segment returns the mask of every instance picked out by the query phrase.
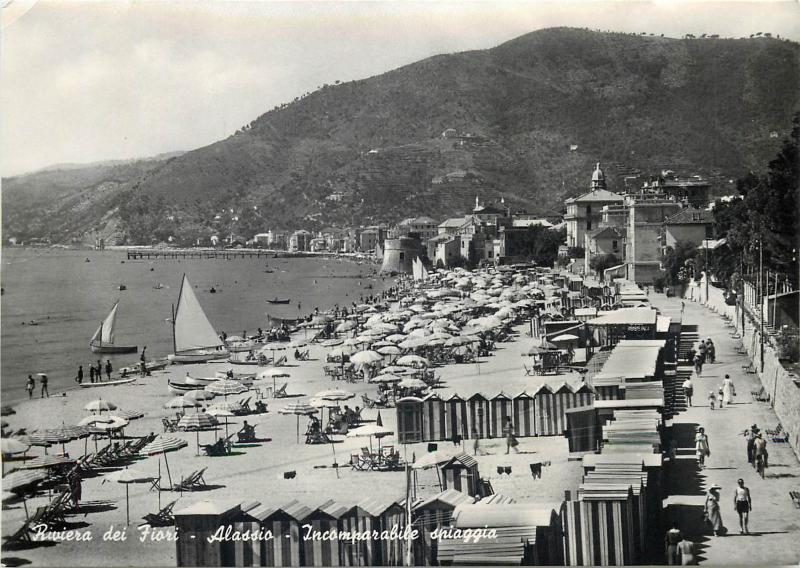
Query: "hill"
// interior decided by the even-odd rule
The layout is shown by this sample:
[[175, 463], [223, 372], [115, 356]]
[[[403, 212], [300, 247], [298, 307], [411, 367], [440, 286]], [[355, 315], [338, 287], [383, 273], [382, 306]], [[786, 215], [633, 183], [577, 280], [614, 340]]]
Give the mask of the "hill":
[[[451, 216], [468, 210], [478, 192], [485, 199], [500, 199], [534, 212], [559, 207], [564, 197], [585, 191], [594, 162], [603, 161], [611, 189], [621, 189], [629, 177], [653, 175], [667, 168], [682, 174], [708, 176], [718, 194], [734, 191], [727, 180], [764, 168], [790, 131], [792, 114], [800, 108], [800, 60], [797, 44], [777, 39], [676, 39], [559, 28], [536, 31], [491, 49], [437, 56], [367, 79], [329, 86], [267, 112], [229, 138], [157, 164], [108, 192], [123, 233], [132, 242], [147, 242], [175, 234], [188, 242], [213, 230], [247, 235], [270, 227], [291, 228], [393, 221], [411, 215]], [[35, 189], [19, 190], [20, 179], [9, 179], [15, 197], [3, 195], [3, 206], [16, 212], [20, 196]], [[40, 178], [39, 196], [48, 180]], [[70, 223], [65, 221], [62, 233], [69, 234]]]

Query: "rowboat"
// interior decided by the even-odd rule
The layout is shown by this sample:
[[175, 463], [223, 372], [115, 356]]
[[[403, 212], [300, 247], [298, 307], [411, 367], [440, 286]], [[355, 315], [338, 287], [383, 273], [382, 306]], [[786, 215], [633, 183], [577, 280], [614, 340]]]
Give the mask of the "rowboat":
[[110, 354], [135, 353], [138, 349], [137, 346], [122, 346], [114, 344], [116, 319], [119, 303], [119, 299], [114, 305], [106, 318], [100, 325], [90, 341], [90, 348], [93, 353]]
[[289, 298], [282, 299], [276, 298], [272, 299], [265, 300], [269, 303], [272, 304], [289, 304], [292, 300]]
[[130, 378], [125, 378], [111, 381], [99, 382], [92, 383], [92, 382], [85, 383], [85, 382], [78, 385], [82, 388], [92, 388], [110, 386], [116, 386], [124, 384], [129, 384], [136, 380], [136, 377], [132, 377]]
[[[146, 362], [146, 371], [150, 372], [158, 370], [163, 370], [169, 363], [168, 358], [162, 358], [160, 359], [154, 359]], [[120, 374], [124, 377], [127, 375], [141, 374], [141, 368], [140, 364], [128, 366], [119, 369]]]
[[200, 363], [218, 359], [224, 359], [228, 357], [229, 353], [224, 343], [217, 334], [204, 312], [189, 282], [188, 277], [184, 274], [180, 291], [177, 308], [173, 310], [173, 343], [174, 353], [168, 356], [169, 360], [173, 363]]
[[181, 395], [191, 391], [204, 389], [204, 385], [194, 384], [180, 383], [176, 383], [168, 380], [168, 389], [170, 393], [177, 395]]

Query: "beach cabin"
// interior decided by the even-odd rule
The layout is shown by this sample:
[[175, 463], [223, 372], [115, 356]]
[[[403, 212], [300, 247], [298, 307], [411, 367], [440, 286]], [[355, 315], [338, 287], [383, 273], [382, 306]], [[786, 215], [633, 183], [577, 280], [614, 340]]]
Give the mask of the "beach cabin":
[[447, 429], [450, 439], [457, 435], [464, 439], [469, 439], [471, 434], [469, 427], [468, 410], [466, 401], [456, 393], [448, 397], [445, 402], [447, 411], [447, 418], [449, 422]]
[[[343, 564], [340, 543], [339, 539], [330, 539], [322, 540], [303, 538], [302, 545], [301, 566], [339, 566]], [[328, 500], [301, 520], [301, 530], [303, 525], [310, 525], [312, 533], [321, 535], [328, 531], [339, 531], [342, 519], [348, 508], [332, 500]]]
[[583, 452], [593, 452], [599, 450], [601, 444], [603, 431], [598, 418], [597, 411], [590, 405], [571, 408], [565, 411], [566, 426], [565, 435], [567, 437], [570, 455]]
[[619, 374], [611, 373], [602, 371], [590, 379], [596, 396], [596, 400], [620, 400], [625, 398], [625, 377]]
[[[649, 514], [647, 501], [646, 488], [647, 474], [643, 472], [621, 472], [617, 471], [610, 473], [593, 471], [584, 476], [583, 484], [601, 484], [605, 485], [619, 483], [630, 485], [633, 493], [633, 512], [634, 522], [638, 528], [637, 532], [638, 538], [635, 542], [635, 556], [645, 563], [654, 562], [661, 559], [652, 554], [653, 550], [648, 555], [648, 518]], [[653, 557], [646, 561], [645, 555]], [[656, 514], [657, 510], [652, 512]]]
[[446, 412], [446, 404], [435, 392], [426, 396], [422, 399], [423, 413], [423, 440], [443, 440], [452, 437], [447, 435], [448, 428]]
[[563, 565], [563, 541], [560, 516], [552, 506], [532, 503], [516, 504], [503, 503], [489, 506], [478, 504], [466, 504], [458, 506], [452, 515], [452, 527], [460, 529], [493, 529], [498, 534], [496, 538], [465, 542], [463, 538], [445, 538], [439, 541], [438, 558], [440, 565], [525, 565], [542, 566]]
[[[342, 530], [359, 532], [366, 531], [389, 531], [396, 526], [399, 530], [406, 525], [404, 502], [386, 497], [371, 497], [363, 500], [346, 511], [341, 518], [341, 524]], [[361, 541], [341, 543], [343, 566], [398, 566], [403, 565], [404, 557], [404, 542], [400, 539], [383, 540], [379, 539], [370, 539]]]
[[475, 499], [465, 493], [452, 489], [446, 489], [440, 493], [418, 503], [413, 507], [412, 520], [419, 533], [418, 537], [413, 544], [414, 565], [418, 566], [423, 565], [428, 566], [437, 564], [437, 540], [432, 538], [432, 531], [450, 526], [451, 515], [457, 506], [464, 503], [474, 503]]
[[481, 492], [480, 475], [478, 469], [478, 462], [471, 456], [462, 452], [453, 457], [441, 467], [443, 487], [444, 490], [451, 488], [477, 498], [482, 497]]
[[424, 441], [424, 413], [423, 400], [416, 397], [404, 397], [396, 401], [397, 433], [399, 443], [403, 444], [410, 443], [416, 443]]
[[490, 412], [489, 429], [488, 437], [493, 438], [498, 438], [503, 436], [503, 429], [506, 417], [511, 417], [513, 408], [512, 399], [501, 391], [495, 395], [489, 398], [489, 408]]
[[483, 394], [476, 392], [467, 399], [467, 404], [470, 427], [470, 433], [469, 438], [477, 437], [480, 438], [485, 438], [489, 437], [489, 404], [487, 399]]
[[554, 409], [553, 391], [547, 384], [543, 384], [533, 392], [535, 420], [535, 436], [546, 436], [562, 434], [556, 431], [555, 408]]
[[241, 513], [240, 505], [218, 501], [205, 501], [197, 502], [174, 513], [176, 528], [180, 536], [176, 543], [177, 566], [234, 566], [234, 543], [229, 541], [221, 541], [209, 542], [207, 538], [212, 535], [221, 527], [232, 526], [234, 518]]
[[535, 436], [535, 424], [534, 397], [524, 391], [514, 397], [512, 402], [513, 412], [513, 421], [516, 431], [517, 436], [522, 437]]
[[302, 566], [303, 531], [302, 526], [304, 520], [313, 512], [310, 508], [296, 500], [292, 500], [281, 507], [266, 507], [251, 511], [251, 515], [260, 518], [262, 529], [271, 531], [274, 537], [272, 540], [266, 541], [262, 559], [262, 566]]
[[[258, 535], [261, 528], [261, 519], [258, 512], [265, 510], [258, 501], [240, 504], [240, 512], [233, 517], [232, 521], [234, 532], [243, 535]], [[263, 540], [233, 540], [234, 556], [233, 566], [260, 566], [266, 544]]]

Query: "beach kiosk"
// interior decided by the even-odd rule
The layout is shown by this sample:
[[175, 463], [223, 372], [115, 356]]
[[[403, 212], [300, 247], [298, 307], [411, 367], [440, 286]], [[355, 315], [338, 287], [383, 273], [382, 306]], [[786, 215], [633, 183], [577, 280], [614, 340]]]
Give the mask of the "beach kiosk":
[[176, 528], [180, 537], [176, 542], [177, 566], [233, 566], [235, 562], [234, 555], [234, 543], [230, 541], [221, 541], [209, 542], [207, 538], [212, 535], [221, 527], [232, 526], [235, 517], [241, 514], [240, 504], [222, 501], [213, 501], [204, 500], [195, 503], [174, 513]]
[[481, 498], [480, 489], [480, 477], [478, 469], [478, 462], [471, 456], [462, 452], [453, 457], [441, 467], [443, 479], [443, 490], [451, 488], [477, 498]]
[[657, 311], [649, 307], [635, 308], [623, 308], [604, 312], [599, 316], [586, 322], [590, 330], [597, 333], [596, 337], [600, 340], [600, 344], [612, 346], [624, 339], [656, 339]]

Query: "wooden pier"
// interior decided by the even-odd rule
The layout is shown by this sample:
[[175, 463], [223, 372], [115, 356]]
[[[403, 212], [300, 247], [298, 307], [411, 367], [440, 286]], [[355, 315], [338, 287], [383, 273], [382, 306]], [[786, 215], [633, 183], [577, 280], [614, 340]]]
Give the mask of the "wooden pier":
[[218, 250], [190, 249], [159, 250], [155, 249], [128, 249], [127, 254], [128, 260], [187, 259], [219, 259], [223, 260], [240, 259], [260, 259], [275, 258], [279, 255], [274, 251], [270, 251], [251, 249], [222, 249]]

